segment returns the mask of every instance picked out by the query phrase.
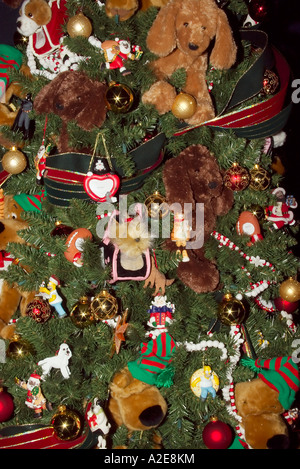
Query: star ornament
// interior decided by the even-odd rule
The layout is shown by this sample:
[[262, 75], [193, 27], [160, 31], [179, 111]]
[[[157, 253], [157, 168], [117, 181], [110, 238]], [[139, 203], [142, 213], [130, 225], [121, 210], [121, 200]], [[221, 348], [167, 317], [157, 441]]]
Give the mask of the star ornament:
[[116, 352], [118, 354], [120, 350], [121, 344], [123, 342], [125, 342], [125, 335], [124, 335], [129, 325], [130, 324], [126, 322], [128, 314], [128, 309], [126, 309], [122, 314], [121, 316], [118, 316], [114, 334], [114, 339], [113, 348], [111, 356]]

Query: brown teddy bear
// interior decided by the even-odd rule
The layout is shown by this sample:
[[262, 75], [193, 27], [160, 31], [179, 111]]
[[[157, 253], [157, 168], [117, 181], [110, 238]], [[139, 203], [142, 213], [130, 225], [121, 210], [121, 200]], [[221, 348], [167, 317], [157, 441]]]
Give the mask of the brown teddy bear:
[[[161, 8], [147, 35], [147, 46], [150, 51], [160, 57], [150, 64], [157, 80], [142, 96], [142, 101], [146, 104], [151, 104], [155, 106], [159, 114], [164, 114], [172, 109], [173, 103], [176, 97], [176, 89], [167, 81], [176, 70], [183, 67], [186, 71], [186, 82], [182, 91], [194, 97], [197, 104], [195, 113], [185, 121], [189, 124], [195, 125], [213, 118], [215, 114], [214, 107], [208, 89], [206, 81], [206, 75], [208, 60], [213, 67], [220, 70], [230, 68], [236, 62], [236, 47], [228, 20], [224, 11], [217, 6], [215, 0], [172, 0]], [[208, 50], [214, 39], [214, 44], [208, 59]]]
[[167, 403], [156, 386], [148, 384], [138, 379], [134, 378], [127, 367], [115, 374], [110, 385], [110, 396], [108, 408], [113, 419], [118, 426], [125, 425], [131, 431], [139, 431], [148, 430], [157, 427], [163, 420], [167, 412]]
[[62, 126], [57, 145], [59, 153], [71, 151], [69, 144], [67, 125], [69, 121], [75, 121], [79, 127], [86, 131], [90, 131], [95, 127], [101, 127], [106, 117], [106, 113], [105, 94], [108, 86], [105, 83], [89, 78], [86, 73], [79, 71], [66, 71], [58, 74], [58, 76], [44, 86], [34, 99], [34, 109], [39, 114], [46, 114], [53, 113], [59, 116], [62, 121]]
[[[24, 291], [16, 285], [11, 285], [6, 281], [1, 279], [0, 310], [0, 338], [9, 339], [14, 335], [14, 325], [10, 324], [10, 320], [19, 308], [21, 316], [25, 315], [27, 305], [34, 299], [36, 292], [30, 292]], [[19, 236], [18, 231], [25, 229], [29, 225], [24, 221], [18, 220], [12, 219], [2, 219], [0, 222], [0, 249], [1, 253], [0, 266], [0, 270], [6, 270], [11, 263], [16, 261], [6, 251], [8, 243], [24, 243], [25, 241]]]
[[146, 343], [141, 343], [141, 348], [140, 355], [137, 360], [130, 361], [127, 366], [115, 375], [110, 385], [110, 397], [108, 407], [114, 420], [118, 426], [124, 424], [130, 431], [140, 431], [155, 428], [163, 422], [167, 412], [167, 404], [158, 388], [161, 387], [170, 387], [173, 383], [173, 371], [171, 363], [176, 349], [176, 344], [172, 337], [167, 332], [163, 332], [155, 338]]
[[168, 3], [169, 0], [116, 0], [106, 0], [105, 5], [105, 9], [106, 15], [110, 18], [117, 18], [121, 21], [125, 21], [132, 17], [138, 10], [144, 11], [151, 7], [155, 7], [160, 8]]
[[[192, 234], [187, 236], [186, 250], [188, 254], [188, 262], [180, 262], [177, 269], [177, 276], [183, 283], [198, 293], [206, 292], [215, 290], [219, 283], [219, 273], [215, 264], [205, 257], [204, 243], [208, 240], [216, 224], [217, 217], [224, 215], [230, 210], [233, 204], [233, 192], [224, 186], [222, 174], [215, 157], [203, 146], [198, 144], [189, 146], [176, 157], [169, 160], [165, 163], [163, 174], [163, 180], [165, 188], [167, 202], [175, 214], [175, 218], [184, 215], [185, 221], [190, 220]], [[177, 247], [170, 239], [164, 243], [168, 249], [173, 250]]]
[[258, 359], [254, 360], [249, 358], [242, 360], [242, 364], [250, 368], [258, 373], [258, 377], [250, 381], [237, 383], [235, 387], [235, 400], [237, 412], [242, 419], [241, 425], [244, 429], [246, 442], [252, 449], [271, 449], [274, 441], [280, 442], [285, 445], [289, 438], [289, 434], [287, 425], [282, 415], [284, 411], [290, 409], [295, 399], [299, 386], [300, 381], [298, 365], [290, 357], [279, 357], [271, 359]]

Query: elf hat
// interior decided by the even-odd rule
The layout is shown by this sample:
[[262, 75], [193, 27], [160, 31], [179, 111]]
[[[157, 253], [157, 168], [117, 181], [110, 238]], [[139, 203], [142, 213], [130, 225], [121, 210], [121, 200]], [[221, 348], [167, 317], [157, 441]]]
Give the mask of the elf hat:
[[162, 386], [168, 387], [172, 385], [172, 380], [173, 370], [170, 365], [174, 353], [176, 349], [176, 345], [173, 339], [169, 334], [164, 332], [159, 335], [156, 339], [153, 339], [147, 343], [141, 343], [141, 349], [140, 356], [136, 361], [128, 362], [128, 367], [133, 377], [151, 385]]
[[286, 357], [278, 357], [264, 360], [259, 358], [255, 360], [248, 358], [242, 359], [242, 364], [257, 372], [259, 378], [263, 380], [269, 387], [275, 390], [279, 393], [279, 401], [286, 410], [290, 409], [295, 399], [296, 394], [300, 386], [300, 380], [299, 369], [297, 365], [290, 356]]
[[42, 202], [46, 195], [46, 191], [45, 191], [40, 192], [40, 193], [32, 195], [26, 194], [18, 194], [14, 196], [14, 200], [19, 204], [24, 211], [31, 211], [40, 212], [42, 207]]

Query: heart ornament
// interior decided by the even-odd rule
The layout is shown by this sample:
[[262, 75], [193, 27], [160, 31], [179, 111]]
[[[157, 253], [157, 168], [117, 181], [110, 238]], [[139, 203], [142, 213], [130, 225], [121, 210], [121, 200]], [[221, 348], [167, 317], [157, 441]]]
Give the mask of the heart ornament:
[[107, 195], [111, 197], [115, 195], [118, 190], [120, 186], [120, 181], [119, 177], [115, 174], [109, 173], [99, 174], [95, 174], [91, 172], [88, 172], [83, 181], [84, 189], [91, 199], [98, 202], [105, 202], [107, 199]]

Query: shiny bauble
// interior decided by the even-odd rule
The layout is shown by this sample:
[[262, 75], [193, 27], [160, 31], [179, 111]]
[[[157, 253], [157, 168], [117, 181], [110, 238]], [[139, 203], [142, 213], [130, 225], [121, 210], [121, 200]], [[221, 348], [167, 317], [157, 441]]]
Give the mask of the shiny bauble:
[[67, 237], [74, 229], [71, 227], [66, 225], [59, 221], [57, 221], [56, 223], [55, 221], [55, 226], [53, 230], [51, 232], [51, 236], [56, 237], [54, 236], [63, 237]]
[[261, 167], [260, 165], [256, 164], [250, 171], [250, 182], [249, 187], [253, 190], [258, 191], [262, 191], [266, 190], [269, 186], [271, 182], [271, 177], [268, 171]]
[[281, 298], [279, 297], [274, 300], [274, 304], [276, 308], [277, 311], [284, 311], [290, 314], [291, 314], [296, 311], [299, 307], [299, 301], [292, 302], [284, 300]]
[[250, 182], [250, 177], [249, 173], [246, 168], [241, 167], [238, 163], [234, 163], [228, 170], [226, 170], [223, 178], [223, 182], [225, 186], [233, 191], [241, 191], [247, 188]]
[[258, 22], [258, 23], [262, 21], [267, 17], [269, 6], [269, 0], [250, 0], [249, 7], [248, 5], [248, 10], [249, 14], [254, 21]]
[[94, 317], [91, 311], [90, 306], [90, 302], [88, 298], [84, 296], [80, 298], [78, 302], [74, 305], [70, 313], [70, 317], [72, 322], [77, 328], [82, 329], [86, 328], [94, 323]]
[[134, 96], [132, 90], [127, 86], [123, 84], [112, 82], [109, 86], [106, 92], [105, 97], [106, 105], [108, 109], [116, 113], [127, 113], [131, 108], [133, 104], [134, 100]]
[[53, 426], [54, 433], [57, 438], [64, 441], [68, 441], [76, 439], [80, 435], [82, 428], [82, 423], [80, 418], [78, 414], [74, 411], [70, 409], [63, 405], [58, 407], [58, 411], [53, 417], [51, 421], [51, 425]]
[[300, 283], [296, 280], [291, 277], [281, 283], [279, 290], [280, 297], [284, 300], [290, 302], [296, 302], [300, 300]]
[[27, 305], [27, 307], [25, 313], [28, 317], [32, 318], [35, 322], [42, 324], [49, 320], [52, 314], [52, 311], [48, 301], [46, 301], [41, 298], [37, 298], [33, 300]]
[[14, 411], [14, 406], [13, 397], [7, 392], [2, 388], [0, 386], [0, 423], [5, 422], [10, 419], [13, 415]]
[[1, 160], [3, 170], [13, 175], [19, 174], [20, 173], [24, 171], [27, 165], [27, 160], [24, 154], [15, 147], [12, 147], [12, 149], [6, 152], [3, 156], [2, 161]]
[[263, 77], [263, 89], [262, 89], [265, 95], [273, 95], [277, 90], [279, 86], [279, 80], [278, 75], [274, 72], [270, 70], [266, 70]]
[[92, 31], [92, 25], [89, 19], [81, 12], [79, 12], [79, 13], [69, 19], [67, 25], [67, 31], [70, 37], [72, 38], [79, 37], [83, 37], [87, 38], [91, 35]]
[[33, 353], [33, 348], [29, 342], [28, 342], [19, 336], [20, 335], [15, 334], [10, 341], [6, 352], [7, 357], [14, 359], [22, 359], [29, 355]]
[[100, 320], [104, 320], [113, 319], [116, 315], [118, 311], [118, 303], [117, 299], [106, 290], [102, 290], [92, 299], [91, 304], [91, 310], [93, 315], [95, 319]]
[[197, 105], [197, 103], [194, 97], [189, 94], [182, 92], [180, 92], [176, 97], [173, 103], [171, 110], [174, 116], [178, 118], [179, 119], [184, 120], [189, 118], [193, 116], [196, 111]]
[[248, 207], [249, 208], [245, 207], [245, 210], [249, 211], [260, 221], [264, 220], [266, 217], [266, 212], [264, 208], [257, 204], [253, 204]]
[[218, 313], [218, 319], [224, 324], [229, 326], [241, 324], [244, 320], [246, 316], [246, 310], [242, 302], [237, 299], [230, 294], [226, 294], [223, 299], [219, 306]]
[[145, 201], [145, 205], [147, 209], [148, 215], [150, 218], [154, 218], [156, 219], [161, 218], [161, 219], [166, 217], [167, 216], [169, 212], [169, 208], [165, 198], [157, 191], [156, 190], [153, 194], [148, 197]]
[[205, 427], [202, 433], [202, 437], [204, 443], [208, 449], [226, 449], [232, 444], [234, 436], [233, 432], [230, 426], [223, 422], [218, 420], [216, 417], [213, 417], [209, 423]]

